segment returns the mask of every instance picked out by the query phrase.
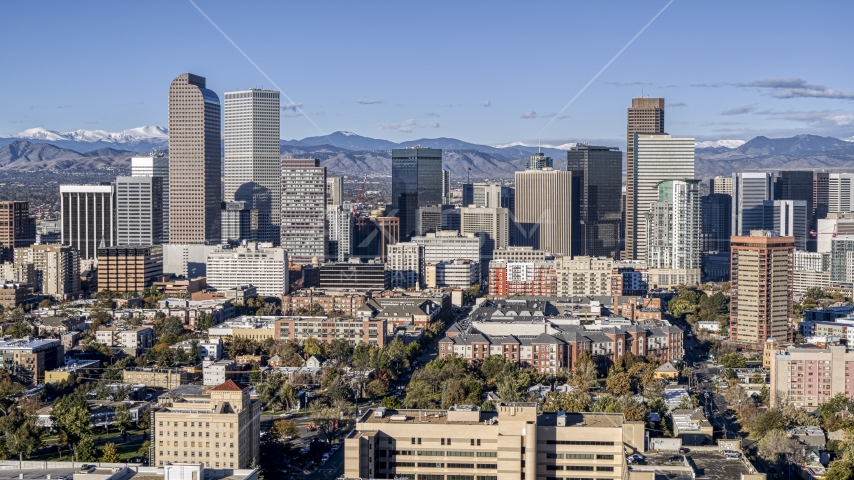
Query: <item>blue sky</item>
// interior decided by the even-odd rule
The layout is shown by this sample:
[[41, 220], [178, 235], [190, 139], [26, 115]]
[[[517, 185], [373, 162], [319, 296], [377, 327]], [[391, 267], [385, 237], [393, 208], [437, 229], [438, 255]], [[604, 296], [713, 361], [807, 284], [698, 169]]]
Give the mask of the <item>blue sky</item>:
[[[666, 125], [669, 133], [707, 139], [748, 139], [760, 134], [777, 137], [809, 133], [847, 138], [854, 135], [854, 67], [850, 61], [854, 2], [764, 2], [675, 0], [560, 116], [556, 115], [668, 1], [584, 2], [233, 2], [197, 0], [198, 4], [310, 118], [314, 125], [291, 108], [283, 110], [281, 138], [300, 138], [341, 130], [397, 141], [446, 136], [477, 143], [596, 141], [624, 142], [626, 111], [634, 95], [664, 96], [667, 102]], [[116, 131], [143, 125], [166, 125], [168, 85], [176, 75], [187, 71], [207, 77], [208, 87], [220, 94], [237, 88], [274, 87], [187, 0], [134, 2], [6, 2], [0, 9], [4, 20], [0, 35], [0, 58], [3, 68], [0, 96], [0, 137], [38, 126], [63, 132], [80, 128]]]

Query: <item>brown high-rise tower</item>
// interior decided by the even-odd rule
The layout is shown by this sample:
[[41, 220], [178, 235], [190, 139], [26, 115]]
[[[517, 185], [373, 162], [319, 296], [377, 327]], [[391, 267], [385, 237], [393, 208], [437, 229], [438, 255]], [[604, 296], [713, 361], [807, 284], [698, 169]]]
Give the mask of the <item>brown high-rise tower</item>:
[[187, 244], [218, 244], [221, 240], [221, 106], [218, 96], [212, 91], [205, 88], [205, 77], [184, 73], [174, 79], [169, 90], [169, 183], [170, 187], [169, 206], [170, 213], [169, 220], [170, 243]]
[[634, 133], [664, 133], [664, 108], [665, 104], [663, 98], [647, 98], [641, 97], [632, 99], [632, 105], [628, 111], [626, 158], [627, 166], [626, 181], [625, 224], [625, 245], [623, 253], [623, 259], [637, 259], [636, 232], [636, 226], [633, 221], [636, 217], [634, 210], [635, 200], [634, 184], [635, 180], [634, 155]]

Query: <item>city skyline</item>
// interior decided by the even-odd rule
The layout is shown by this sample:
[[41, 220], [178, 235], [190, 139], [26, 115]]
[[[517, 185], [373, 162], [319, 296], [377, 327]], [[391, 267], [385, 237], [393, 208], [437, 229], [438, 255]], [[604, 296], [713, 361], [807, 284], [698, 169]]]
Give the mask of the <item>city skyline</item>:
[[[440, 8], [390, 5], [375, 10], [343, 5], [340, 15], [328, 16], [330, 38], [293, 43], [305, 27], [293, 21], [294, 34], [281, 39], [262, 33], [281, 18], [310, 18], [317, 13], [314, 6], [275, 7], [264, 20], [213, 1], [196, 4], [292, 100], [282, 100], [282, 138], [291, 140], [343, 130], [396, 141], [430, 137], [455, 137], [486, 144], [586, 141], [621, 146], [624, 98], [643, 95], [668, 98], [668, 133], [699, 139], [749, 139], [756, 135], [781, 136], [809, 133], [847, 138], [854, 136], [854, 115], [849, 73], [823, 45], [844, 43], [849, 34], [844, 27], [847, 4], [806, 9], [791, 1], [767, 9], [760, 5], [672, 3], [562, 114], [557, 112], [667, 4], [631, 4], [608, 11], [614, 31], [620, 32], [592, 45], [568, 40], [556, 33], [530, 38], [514, 26], [525, 21], [537, 23], [541, 32], [559, 31], [560, 18], [603, 15], [599, 5], [543, 6], [521, 12], [506, 8], [489, 11], [473, 6], [454, 6], [454, 16]], [[166, 125], [163, 85], [178, 71], [191, 71], [210, 79], [209, 87], [219, 95], [241, 88], [277, 88], [248, 62], [190, 3], [163, 6], [157, 11], [134, 5], [107, 6], [96, 4], [59, 6], [38, 13], [49, 34], [22, 43], [11, 40], [24, 35], [17, 23], [0, 33], [0, 39], [17, 47], [5, 51], [10, 62], [24, 62], [45, 51], [58, 51], [52, 62], [27, 63], [33, 74], [10, 77], [7, 91], [17, 93], [0, 97], [0, 137], [37, 127], [64, 132], [79, 129], [118, 131], [143, 125]], [[394, 45], [383, 40], [404, 28], [389, 19], [403, 17], [441, 22], [452, 35]], [[401, 51], [418, 52], [422, 61], [443, 66], [417, 79], [399, 83], [391, 73], [412, 59]], [[203, 42], [184, 50], [168, 49], [168, 31], [179, 26]], [[532, 76], [508, 70], [507, 57], [543, 64], [549, 74]], [[75, 24], [76, 34], [69, 39], [67, 19], [72, 13], [94, 23], [107, 15], [123, 19], [98, 23], [99, 35], [85, 33], [87, 20]], [[149, 32], [144, 50], [117, 32], [142, 28]], [[726, 22], [729, 34], [696, 27], [696, 18]], [[65, 75], [64, 89], [50, 88], [51, 69], [61, 69]], [[647, 60], [647, 51], [667, 51], [667, 65]], [[155, 58], [154, 65], [131, 76], [118, 73]], [[29, 5], [10, 5], [10, 16], [31, 14]], [[497, 30], [505, 32], [498, 48], [486, 48]], [[821, 35], [787, 36], [783, 31], [820, 31]], [[584, 38], [596, 27], [580, 25], [577, 38]], [[93, 55], [113, 57], [115, 62], [85, 61]], [[347, 88], [340, 88], [341, 70], [349, 71]], [[352, 35], [353, 23], [364, 25], [360, 32], [376, 32]], [[449, 70], [467, 73], [464, 77], [440, 73]], [[307, 75], [292, 75], [292, 70], [315, 72]], [[87, 80], [94, 74], [103, 80], [96, 83]], [[101, 43], [104, 34], [115, 40]], [[754, 60], [761, 51], [761, 65]], [[132, 100], [124, 92], [136, 92]]]

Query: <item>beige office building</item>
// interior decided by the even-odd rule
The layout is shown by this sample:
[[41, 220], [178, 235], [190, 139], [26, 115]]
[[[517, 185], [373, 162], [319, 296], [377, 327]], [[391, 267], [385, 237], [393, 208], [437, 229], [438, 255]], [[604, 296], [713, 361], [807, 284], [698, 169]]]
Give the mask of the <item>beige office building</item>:
[[283, 158], [281, 162], [281, 245], [288, 253], [289, 260], [295, 264], [309, 264], [316, 260], [323, 264], [326, 257], [326, 243], [328, 239], [328, 229], [326, 221], [326, 168], [321, 166], [319, 159], [297, 159]]
[[245, 91], [225, 92], [223, 109], [224, 182], [224, 202], [241, 201], [246, 202], [246, 208], [258, 210], [258, 241], [278, 244], [281, 209], [280, 176], [280, 92], [271, 90], [251, 89]]
[[[645, 237], [639, 237], [635, 231], [636, 224], [631, 220], [637, 217], [635, 192], [637, 188], [635, 181], [636, 174], [634, 137], [635, 133], [665, 133], [664, 112], [665, 102], [663, 98], [652, 98], [638, 97], [632, 99], [632, 105], [628, 110], [626, 159], [627, 171], [626, 175], [625, 232], [625, 248], [623, 259], [636, 259], [637, 252], [636, 239]], [[693, 177], [693, 173], [689, 176], [682, 175], [682, 177]]]
[[193, 400], [179, 401], [154, 413], [151, 464], [161, 466], [171, 463], [193, 462], [204, 463], [206, 468], [246, 468], [259, 459], [260, 447], [260, 402], [250, 400], [249, 388], [229, 380], [210, 390], [210, 402], [206, 403]]
[[557, 278], [557, 296], [562, 296], [612, 295], [611, 279], [614, 263], [613, 259], [584, 256], [574, 257], [558, 257], [555, 261], [555, 270]]
[[221, 108], [219, 99], [215, 92], [206, 88], [206, 78], [184, 72], [171, 82], [169, 96], [169, 242], [180, 244], [216, 244], [220, 242], [222, 157], [221, 138]]
[[460, 231], [462, 235], [473, 234], [482, 240], [481, 254], [488, 259], [492, 257], [493, 251], [500, 248], [507, 248], [509, 243], [509, 209], [501, 208], [470, 206], [460, 208]]
[[71, 246], [49, 245], [35, 245], [30, 247], [14, 249], [15, 265], [33, 264], [34, 287], [43, 294], [52, 296], [58, 300], [66, 300], [78, 298], [82, 292], [81, 288], [79, 258], [77, 249]]
[[407, 478], [415, 480], [454, 480], [458, 479], [509, 480], [559, 478], [592, 478], [607, 480], [628, 478], [625, 448], [642, 451], [644, 442], [644, 422], [627, 422], [622, 414], [540, 412], [537, 403], [501, 403], [494, 412], [481, 411], [479, 407], [458, 405], [447, 410], [396, 410], [372, 409], [360, 418], [354, 430], [345, 440], [344, 478]]
[[572, 246], [573, 224], [578, 221], [578, 206], [572, 203], [572, 172], [547, 169], [540, 170], [516, 171], [515, 176], [515, 205], [516, 243], [557, 254], [572, 255]]

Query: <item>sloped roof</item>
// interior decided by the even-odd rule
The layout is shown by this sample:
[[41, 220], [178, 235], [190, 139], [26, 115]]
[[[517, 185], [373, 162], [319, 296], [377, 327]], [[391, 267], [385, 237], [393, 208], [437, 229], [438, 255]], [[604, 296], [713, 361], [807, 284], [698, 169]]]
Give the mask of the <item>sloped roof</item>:
[[669, 362], [666, 362], [655, 370], [655, 372], [670, 373], [678, 373], [678, 369], [673, 365]]
[[224, 383], [213, 388], [211, 391], [242, 391], [247, 388], [229, 379], [224, 382]]

